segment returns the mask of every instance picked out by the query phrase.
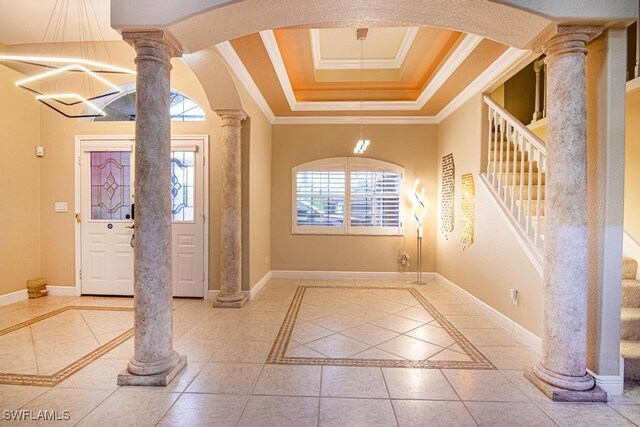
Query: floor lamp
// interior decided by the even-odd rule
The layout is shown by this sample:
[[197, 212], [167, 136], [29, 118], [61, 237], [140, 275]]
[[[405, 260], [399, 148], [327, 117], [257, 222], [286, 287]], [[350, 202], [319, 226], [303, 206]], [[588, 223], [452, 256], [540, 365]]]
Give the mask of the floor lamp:
[[413, 214], [417, 224], [417, 279], [413, 284], [422, 285], [427, 284], [422, 279], [422, 247], [423, 227], [422, 223], [426, 212], [425, 199], [425, 191], [424, 187], [418, 192], [418, 187], [421, 180], [416, 179], [413, 189]]

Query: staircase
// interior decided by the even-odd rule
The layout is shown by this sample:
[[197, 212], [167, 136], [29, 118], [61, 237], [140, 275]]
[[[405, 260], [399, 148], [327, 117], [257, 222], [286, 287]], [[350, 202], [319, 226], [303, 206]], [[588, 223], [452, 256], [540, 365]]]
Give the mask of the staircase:
[[487, 95], [484, 100], [488, 107], [488, 151], [486, 172], [481, 176], [529, 248], [529, 252], [538, 265], [542, 265], [542, 256], [544, 232], [546, 146], [542, 140], [507, 111]]
[[640, 380], [640, 281], [636, 280], [638, 267], [637, 261], [629, 258], [623, 258], [622, 285], [621, 331], [621, 355], [624, 359], [624, 367], [625, 379], [634, 380]]

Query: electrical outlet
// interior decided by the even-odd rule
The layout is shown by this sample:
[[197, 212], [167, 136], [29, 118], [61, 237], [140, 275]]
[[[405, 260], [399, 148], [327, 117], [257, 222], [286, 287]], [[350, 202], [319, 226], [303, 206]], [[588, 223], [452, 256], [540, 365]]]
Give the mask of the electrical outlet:
[[518, 290], [514, 289], [510, 289], [510, 296], [512, 303], [514, 306], [518, 306], [519, 302], [519, 294]]

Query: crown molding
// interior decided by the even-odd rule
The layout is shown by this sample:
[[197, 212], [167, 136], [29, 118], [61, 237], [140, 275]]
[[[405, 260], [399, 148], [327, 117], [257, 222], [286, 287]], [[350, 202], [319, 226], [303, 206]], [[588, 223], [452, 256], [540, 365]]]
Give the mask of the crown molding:
[[297, 101], [291, 84], [276, 40], [272, 30], [259, 32], [262, 39], [288, 103], [292, 111], [415, 111], [421, 110], [431, 97], [436, 93], [481, 41], [482, 37], [469, 34], [465, 35], [463, 40], [458, 44], [426, 86], [416, 101], [367, 101], [363, 102], [355, 101]]
[[[510, 47], [492, 64], [435, 116], [370, 116], [362, 118], [364, 124], [438, 124], [475, 95], [485, 91], [499, 79], [510, 72], [532, 53], [528, 50], [521, 50]], [[353, 124], [360, 123], [359, 116], [307, 116], [301, 117], [275, 116], [244, 65], [229, 42], [225, 42], [216, 46], [225, 62], [243, 84], [272, 124]], [[289, 104], [297, 107], [291, 111], [360, 111], [360, 102], [310, 102], [300, 103], [296, 101], [272, 32], [265, 31], [260, 34], [273, 62], [273, 55], [280, 58], [280, 72], [274, 63], [281, 84], [288, 85], [291, 98], [287, 97]], [[454, 70], [453, 65], [462, 62], [481, 40], [480, 37], [467, 35], [430, 82], [441, 86], [446, 80], [438, 76], [441, 70]], [[417, 102], [391, 101], [389, 102], [364, 102], [363, 110], [410, 111], [415, 109]], [[318, 104], [313, 109], [305, 110], [307, 104]]]
[[245, 87], [256, 103], [265, 115], [270, 123], [274, 123], [275, 116], [270, 107], [251, 76], [234, 49], [228, 41], [216, 45], [216, 49], [221, 56], [223, 60]]
[[531, 54], [531, 50], [521, 50], [510, 46], [503, 54], [461, 92], [446, 106], [435, 116], [438, 124], [475, 95], [485, 91], [496, 81], [516, 67], [526, 58]]
[[[318, 70], [360, 69], [361, 65], [360, 59], [322, 59], [321, 54], [320, 31], [317, 29], [309, 29], [314, 69]], [[418, 33], [419, 27], [408, 27], [403, 39], [394, 58], [386, 59], [366, 59], [362, 62], [365, 69], [400, 69], [405, 60], [410, 49]]]
[[414, 125], [437, 124], [436, 117], [432, 116], [366, 116], [361, 118], [357, 116], [280, 116], [275, 118], [273, 125], [285, 125], [304, 124], [311, 125], [334, 124], [343, 124], [356, 125], [363, 124], [368, 125], [375, 124], [398, 125]]

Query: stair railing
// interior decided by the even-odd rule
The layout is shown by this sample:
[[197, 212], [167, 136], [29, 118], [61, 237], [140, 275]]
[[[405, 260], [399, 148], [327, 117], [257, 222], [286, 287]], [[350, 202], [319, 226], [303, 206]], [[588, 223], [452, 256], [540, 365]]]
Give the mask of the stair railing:
[[485, 181], [511, 220], [529, 244], [537, 257], [541, 262], [544, 236], [544, 191], [546, 163], [546, 148], [545, 143], [517, 119], [487, 95], [484, 100], [488, 107], [489, 132]]

